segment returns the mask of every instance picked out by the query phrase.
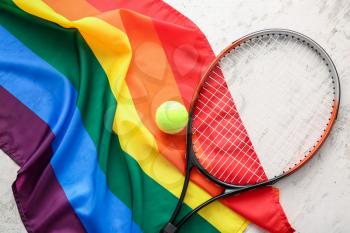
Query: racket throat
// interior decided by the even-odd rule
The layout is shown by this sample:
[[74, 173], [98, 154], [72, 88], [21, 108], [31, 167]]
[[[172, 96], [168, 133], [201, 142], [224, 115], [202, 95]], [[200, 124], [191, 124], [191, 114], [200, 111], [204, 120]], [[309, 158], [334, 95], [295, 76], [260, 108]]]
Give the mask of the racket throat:
[[174, 223], [178, 214], [179, 214], [182, 208], [184, 200], [187, 190], [190, 181], [190, 177], [191, 171], [194, 166], [190, 157], [188, 155], [186, 159], [187, 160], [186, 165], [186, 173], [182, 191], [181, 192], [178, 202], [172, 215], [168, 223], [164, 226], [160, 232], [161, 233], [172, 233], [177, 232], [178, 227], [175, 226]]

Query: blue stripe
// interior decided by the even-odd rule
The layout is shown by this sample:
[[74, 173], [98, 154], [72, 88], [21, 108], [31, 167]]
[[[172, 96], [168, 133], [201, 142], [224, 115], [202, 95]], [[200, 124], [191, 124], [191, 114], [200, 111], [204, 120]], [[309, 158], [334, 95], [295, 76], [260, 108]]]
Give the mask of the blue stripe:
[[98, 164], [96, 147], [83, 125], [80, 110], [76, 107], [77, 93], [68, 79], [32, 52], [3, 28], [0, 26], [0, 84], [47, 123], [56, 136], [52, 144], [54, 154], [51, 163], [57, 178], [73, 208], [88, 232], [101, 232], [105, 233], [114, 232], [141, 232], [140, 227], [133, 222], [131, 210], [108, 189], [105, 175]]

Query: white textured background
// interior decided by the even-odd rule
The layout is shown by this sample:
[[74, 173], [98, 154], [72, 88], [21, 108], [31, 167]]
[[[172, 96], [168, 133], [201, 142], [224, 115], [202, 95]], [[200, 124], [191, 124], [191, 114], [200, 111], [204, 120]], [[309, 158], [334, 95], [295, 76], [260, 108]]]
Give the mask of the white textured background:
[[[350, 233], [350, 78], [350, 0], [227, 0], [167, 0], [167, 2], [195, 22], [206, 35], [215, 52], [219, 53], [227, 44], [243, 35], [258, 30], [269, 28], [286, 28], [301, 32], [317, 41], [331, 56], [337, 68], [340, 78], [342, 91], [340, 111], [337, 122], [328, 140], [315, 158], [301, 170], [278, 184], [281, 191], [281, 201], [289, 219], [297, 232], [306, 233]], [[25, 232], [17, 211], [11, 189], [11, 185], [16, 176], [17, 166], [5, 155], [0, 150], [0, 232], [16, 233]], [[264, 232], [256, 227], [249, 227], [247, 233]]]

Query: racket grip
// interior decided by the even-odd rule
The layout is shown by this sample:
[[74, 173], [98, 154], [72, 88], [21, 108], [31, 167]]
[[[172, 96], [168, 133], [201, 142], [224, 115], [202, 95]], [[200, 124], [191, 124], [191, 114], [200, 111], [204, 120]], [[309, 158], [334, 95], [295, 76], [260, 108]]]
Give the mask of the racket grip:
[[168, 222], [161, 231], [160, 233], [173, 233], [177, 232], [178, 228], [174, 225], [172, 223]]

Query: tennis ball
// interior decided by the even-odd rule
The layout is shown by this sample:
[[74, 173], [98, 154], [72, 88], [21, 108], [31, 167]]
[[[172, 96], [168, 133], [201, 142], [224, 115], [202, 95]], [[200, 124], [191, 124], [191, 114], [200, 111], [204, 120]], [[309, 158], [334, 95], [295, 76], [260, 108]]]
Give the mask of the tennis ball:
[[179, 132], [187, 125], [188, 119], [188, 114], [186, 109], [185, 106], [180, 103], [176, 101], [167, 101], [160, 105], [156, 111], [156, 123], [160, 130], [161, 130], [166, 133], [171, 134], [175, 134]]

